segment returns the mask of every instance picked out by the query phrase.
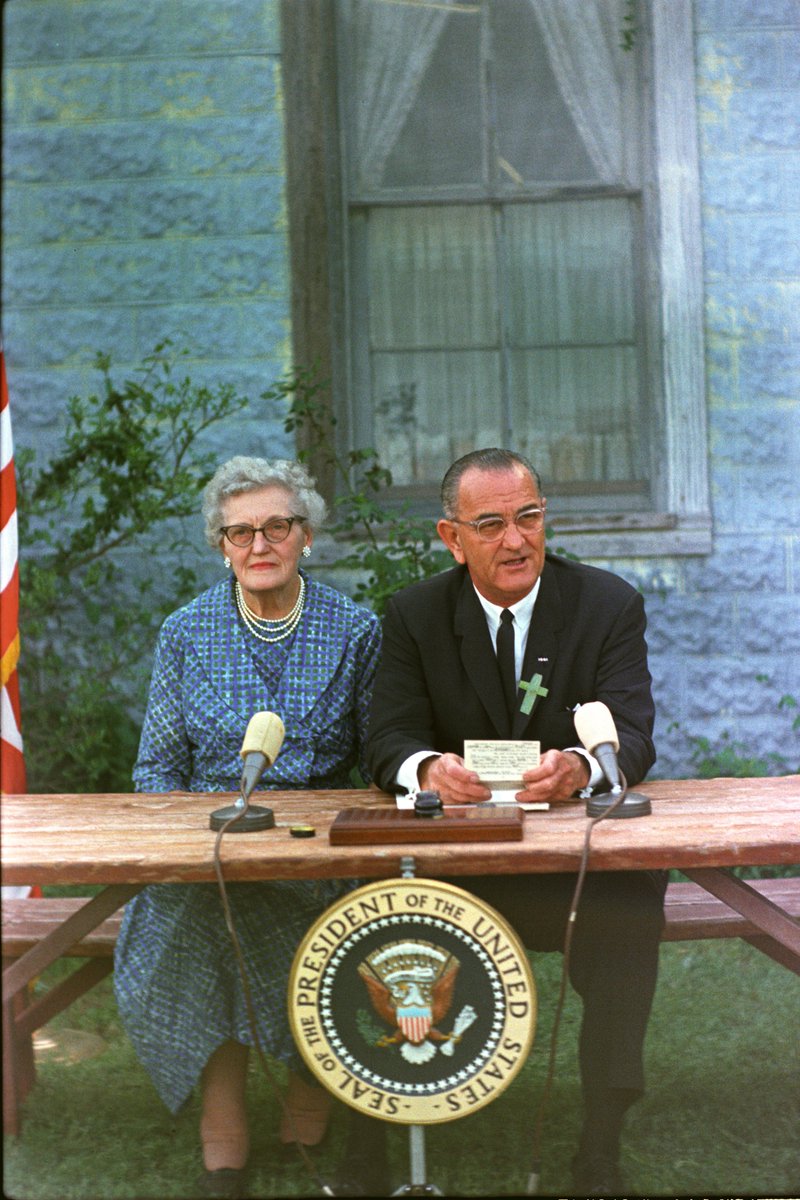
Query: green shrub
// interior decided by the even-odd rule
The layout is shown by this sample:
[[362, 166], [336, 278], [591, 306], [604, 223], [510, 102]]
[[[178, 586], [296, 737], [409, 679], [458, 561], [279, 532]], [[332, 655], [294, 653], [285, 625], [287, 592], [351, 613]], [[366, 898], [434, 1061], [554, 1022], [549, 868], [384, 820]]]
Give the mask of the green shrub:
[[[33, 792], [128, 791], [156, 632], [164, 616], [196, 591], [195, 573], [184, 560], [183, 518], [197, 515], [200, 491], [217, 464], [213, 454], [201, 448], [203, 435], [214, 425], [242, 410], [249, 402], [228, 385], [204, 388], [176, 372], [179, 358], [165, 341], [157, 346], [134, 377], [116, 383], [107, 354], [95, 357], [102, 384], [97, 394], [68, 400], [62, 446], [44, 468], [35, 471], [33, 452], [18, 454], [20, 560], [21, 702], [28, 789]], [[159, 568], [156, 593], [150, 555], [170, 555], [172, 569]]]

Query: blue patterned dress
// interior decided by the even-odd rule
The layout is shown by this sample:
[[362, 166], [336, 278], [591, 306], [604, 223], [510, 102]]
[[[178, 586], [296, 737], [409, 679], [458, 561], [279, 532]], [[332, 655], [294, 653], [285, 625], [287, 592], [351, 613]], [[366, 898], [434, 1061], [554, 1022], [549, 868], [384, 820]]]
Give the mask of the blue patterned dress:
[[[366, 776], [362, 754], [381, 635], [376, 616], [335, 590], [308, 578], [304, 615], [289, 639], [269, 645], [248, 632], [236, 610], [232, 578], [215, 585], [166, 619], [159, 637], [134, 778], [136, 791], [238, 791], [242, 765], [239, 752], [249, 719], [258, 711], [276, 711], [287, 729], [279, 756], [262, 779], [261, 789], [311, 789], [349, 787], [353, 765]], [[148, 886], [128, 903], [115, 953], [114, 990], [125, 1029], [164, 1102], [174, 1114], [185, 1103], [212, 1051], [229, 1038], [252, 1045], [242, 990], [216, 884], [161, 884]], [[278, 881], [227, 885], [230, 904], [246, 962], [261, 1044], [269, 1055], [294, 1067], [300, 1064], [285, 1014], [288, 974], [297, 945], [311, 923], [351, 883], [332, 881]]]

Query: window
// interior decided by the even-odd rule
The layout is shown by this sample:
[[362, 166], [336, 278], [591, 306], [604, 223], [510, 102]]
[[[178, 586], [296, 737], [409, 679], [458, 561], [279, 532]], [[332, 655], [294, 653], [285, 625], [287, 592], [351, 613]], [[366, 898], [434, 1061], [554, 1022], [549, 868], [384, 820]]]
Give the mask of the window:
[[[290, 209], [295, 230], [300, 209], [308, 217], [312, 179], [297, 180], [298, 150], [309, 167], [308, 130], [300, 127], [294, 66], [316, 38], [320, 82], [305, 81], [317, 90], [320, 188], [326, 200], [319, 248], [329, 268], [327, 304], [316, 331], [295, 306], [295, 345], [313, 345], [332, 369], [332, 402], [352, 445], [374, 445], [393, 472], [397, 495], [420, 511], [438, 512], [438, 483], [452, 459], [478, 446], [506, 445], [528, 454], [542, 472], [556, 527], [577, 539], [580, 555], [707, 551], [709, 535], [702, 363], [701, 295], [690, 7], [688, 0], [658, 0], [638, 6], [618, 0], [339, 0], [309, 20], [285, 4], [287, 102]], [[294, 263], [296, 291], [308, 286], [309, 244]], [[621, 48], [626, 17], [636, 13], [633, 48]]]

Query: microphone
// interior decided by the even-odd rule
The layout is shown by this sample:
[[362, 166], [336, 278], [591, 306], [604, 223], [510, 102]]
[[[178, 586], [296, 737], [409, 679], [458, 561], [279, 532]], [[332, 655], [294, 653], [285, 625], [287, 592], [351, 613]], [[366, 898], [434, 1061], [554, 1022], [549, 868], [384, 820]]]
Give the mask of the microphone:
[[259, 712], [254, 715], [249, 722], [240, 753], [243, 763], [241, 786], [242, 799], [246, 802], [265, 770], [273, 764], [281, 748], [285, 734], [285, 725], [277, 714], [270, 712]]
[[583, 745], [598, 761], [608, 782], [617, 793], [621, 790], [620, 774], [616, 755], [619, 748], [619, 741], [611, 712], [604, 703], [595, 701], [582, 705], [575, 711], [574, 722], [576, 730]]
[[257, 713], [250, 719], [240, 752], [243, 764], [240, 786], [240, 797], [234, 804], [214, 811], [210, 816], [209, 824], [212, 830], [218, 830], [231, 821], [231, 832], [248, 832], [274, 827], [274, 814], [270, 808], [249, 806], [249, 797], [263, 774], [274, 762], [281, 748], [285, 733], [284, 723], [277, 714], [267, 711]]
[[575, 727], [582, 744], [597, 760], [612, 791], [588, 799], [586, 809], [588, 816], [632, 817], [651, 813], [650, 799], [640, 794], [627, 792], [627, 785], [618, 764], [619, 739], [611, 712], [603, 702], [596, 701], [579, 706], [575, 712], [574, 719]]

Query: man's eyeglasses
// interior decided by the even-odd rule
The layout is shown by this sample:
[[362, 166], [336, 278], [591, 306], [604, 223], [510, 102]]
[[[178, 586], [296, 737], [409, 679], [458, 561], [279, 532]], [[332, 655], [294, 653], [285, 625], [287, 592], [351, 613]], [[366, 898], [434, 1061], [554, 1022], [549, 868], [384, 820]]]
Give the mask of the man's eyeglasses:
[[241, 524], [221, 527], [220, 532], [234, 545], [241, 548], [246, 548], [253, 543], [256, 533], [261, 532], [267, 541], [271, 543], [279, 543], [285, 540], [288, 536], [294, 523], [306, 521], [307, 517], [299, 515], [293, 515], [289, 517], [276, 517], [257, 528]]
[[492, 542], [500, 539], [504, 534], [508, 524], [513, 523], [523, 535], [539, 532], [544, 524], [546, 502], [542, 501], [542, 507], [533, 507], [525, 509], [517, 514], [508, 521], [501, 517], [490, 516], [470, 521], [451, 519], [453, 523], [466, 525], [474, 529], [479, 539], [485, 542]]

